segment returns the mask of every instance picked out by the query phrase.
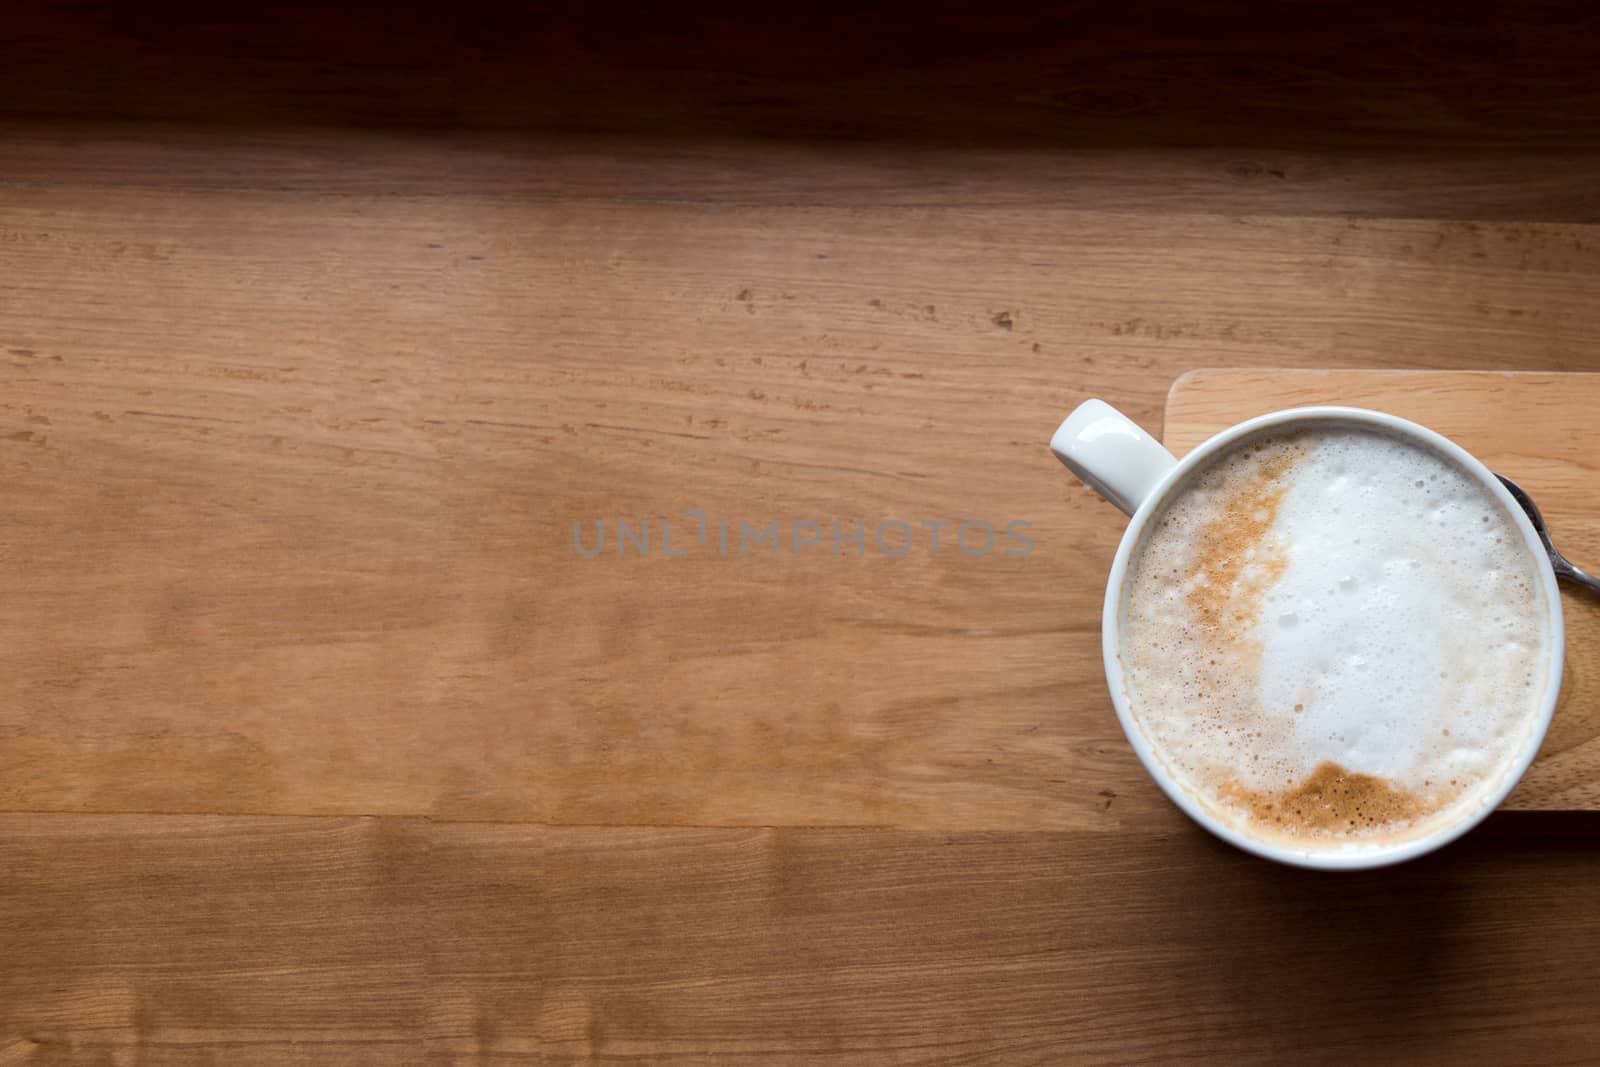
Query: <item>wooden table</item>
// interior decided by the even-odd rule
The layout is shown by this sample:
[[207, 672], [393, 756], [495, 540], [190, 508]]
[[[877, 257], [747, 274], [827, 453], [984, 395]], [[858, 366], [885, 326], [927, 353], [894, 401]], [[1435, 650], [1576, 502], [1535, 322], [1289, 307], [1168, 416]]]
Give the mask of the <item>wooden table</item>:
[[[1387, 49], [1351, 51], [1267, 25], [1279, 64], [1251, 67], [1260, 35], [1227, 29], [1062, 34], [1043, 14], [1019, 14], [1021, 44], [952, 16], [888, 50], [848, 45], [833, 78], [704, 43], [745, 23], [714, 12], [606, 42], [580, 12], [559, 30], [341, 22], [311, 47], [265, 16], [242, 15], [246, 54], [212, 22], [134, 33], [110, 16], [41, 16], [4, 78], [0, 206], [0, 1063], [995, 1063], [1342, 1060], [1578, 1062], [1600, 1048], [1592, 969], [1600, 941], [1600, 858], [1591, 817], [1505, 812], [1445, 852], [1394, 870], [1333, 878], [1269, 866], [1208, 839], [1159, 796], [1120, 736], [1099, 676], [1098, 605], [1120, 518], [1062, 472], [1043, 444], [1073, 402], [1097, 393], [1154, 427], [1173, 378], [1198, 366], [1600, 370], [1600, 129], [1558, 124], [1549, 108], [1594, 115], [1583, 31], [1559, 20], [1428, 33], [1385, 15]], [[1028, 553], [962, 552], [961, 523], [1027, 523]], [[617, 75], [570, 109], [553, 102], [575, 68], [535, 63], [544, 49]], [[617, 522], [653, 526], [650, 552], [617, 551]], [[787, 12], [796, 56], [827, 33]], [[613, 538], [599, 557], [580, 552], [604, 519]], [[740, 521], [781, 538], [739, 548]]]

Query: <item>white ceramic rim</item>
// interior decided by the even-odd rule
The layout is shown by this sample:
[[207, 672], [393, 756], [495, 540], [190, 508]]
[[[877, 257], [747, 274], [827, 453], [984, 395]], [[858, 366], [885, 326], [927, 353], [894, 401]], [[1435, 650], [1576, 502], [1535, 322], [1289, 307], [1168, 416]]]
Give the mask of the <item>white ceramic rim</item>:
[[[1385, 413], [1355, 407], [1315, 406], [1280, 410], [1242, 422], [1216, 434], [1189, 452], [1150, 490], [1130, 520], [1118, 548], [1109, 577], [1102, 621], [1103, 655], [1107, 681], [1119, 721], [1139, 759], [1167, 796], [1182, 810], [1213, 834], [1247, 852], [1294, 866], [1325, 870], [1359, 870], [1391, 865], [1431, 852], [1462, 836], [1498, 807], [1528, 769], [1543, 743], [1559, 699], [1565, 652], [1564, 620], [1557, 577], [1535, 529], [1521, 507], [1483, 463], [1449, 439], [1416, 423]], [[1368, 425], [1394, 435], [1413, 439], [1457, 463], [1498, 499], [1517, 526], [1541, 576], [1551, 647], [1542, 706], [1525, 742], [1499, 782], [1470, 813], [1424, 837], [1388, 845], [1353, 845], [1335, 850], [1298, 849], [1252, 838], [1205, 809], [1171, 778], [1130, 711], [1119, 652], [1119, 624], [1125, 580], [1131, 556], [1151, 516], [1164, 508], [1168, 495], [1202, 463], [1240, 439], [1260, 431], [1298, 423], [1331, 421]]]

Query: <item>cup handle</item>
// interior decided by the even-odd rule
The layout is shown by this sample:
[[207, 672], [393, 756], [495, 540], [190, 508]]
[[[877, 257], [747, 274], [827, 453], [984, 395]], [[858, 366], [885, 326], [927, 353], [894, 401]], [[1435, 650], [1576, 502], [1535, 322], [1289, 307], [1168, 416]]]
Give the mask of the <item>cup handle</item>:
[[1062, 423], [1051, 438], [1050, 449], [1072, 472], [1104, 498], [1131, 517], [1158, 483], [1178, 462], [1161, 444], [1112, 406], [1099, 399], [1089, 399], [1077, 407]]

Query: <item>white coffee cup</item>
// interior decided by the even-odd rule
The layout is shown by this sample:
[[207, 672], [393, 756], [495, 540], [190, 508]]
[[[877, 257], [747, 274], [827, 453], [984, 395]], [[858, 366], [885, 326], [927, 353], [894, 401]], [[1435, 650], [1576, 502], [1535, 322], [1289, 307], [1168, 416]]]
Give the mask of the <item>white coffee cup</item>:
[[[1054, 434], [1049, 445], [1056, 456], [1091, 488], [1131, 517], [1111, 567], [1103, 609], [1102, 640], [1104, 663], [1113, 704], [1126, 735], [1144, 766], [1171, 800], [1206, 829], [1242, 849], [1283, 863], [1317, 869], [1361, 869], [1397, 863], [1437, 849], [1474, 827], [1504, 800], [1535, 758], [1557, 705], [1564, 662], [1564, 624], [1556, 576], [1538, 535], [1520, 507], [1487, 467], [1453, 442], [1417, 424], [1384, 413], [1349, 407], [1306, 407], [1279, 411], [1242, 422], [1213, 436], [1179, 460], [1133, 422], [1102, 400], [1089, 399], [1072, 412]], [[1315, 428], [1319, 424], [1364, 425], [1398, 438], [1409, 439], [1447, 458], [1501, 502], [1519, 530], [1542, 585], [1549, 652], [1543, 697], [1524, 740], [1497, 781], [1460, 817], [1419, 838], [1338, 849], [1299, 848], [1251, 835], [1217, 817], [1174, 779], [1131, 710], [1120, 657], [1122, 601], [1131, 563], [1147, 522], [1185, 490], [1188, 475], [1241, 440], [1267, 429]]]

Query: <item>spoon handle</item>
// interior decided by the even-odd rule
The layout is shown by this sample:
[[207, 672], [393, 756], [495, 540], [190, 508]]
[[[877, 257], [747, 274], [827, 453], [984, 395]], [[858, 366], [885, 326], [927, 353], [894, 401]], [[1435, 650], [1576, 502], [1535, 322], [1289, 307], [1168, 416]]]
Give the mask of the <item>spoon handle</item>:
[[1558, 578], [1562, 578], [1596, 592], [1600, 592], [1600, 578], [1590, 574], [1563, 558], [1555, 568]]

